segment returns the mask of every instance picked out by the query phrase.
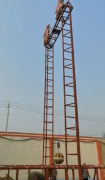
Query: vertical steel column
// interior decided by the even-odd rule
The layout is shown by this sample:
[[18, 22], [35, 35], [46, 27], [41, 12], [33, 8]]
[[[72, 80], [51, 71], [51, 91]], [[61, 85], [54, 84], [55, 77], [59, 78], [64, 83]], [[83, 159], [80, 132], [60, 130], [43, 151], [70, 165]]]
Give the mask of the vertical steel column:
[[[45, 138], [44, 140], [45, 132], [45, 121], [44, 123], [45, 119], [45, 108], [46, 96], [45, 91], [46, 93], [46, 65], [47, 67], [46, 62], [47, 62], [46, 59], [46, 47], [45, 49], [45, 75], [44, 82], [45, 80], [44, 85], [44, 106], [43, 119], [43, 152], [42, 161], [42, 165], [44, 165], [44, 156], [45, 152], [44, 150]], [[43, 173], [43, 168], [42, 171]]]
[[72, 171], [72, 180], [75, 180], [75, 173], [73, 168]]
[[[53, 140], [54, 118], [54, 48], [50, 49], [46, 48], [45, 51], [45, 80], [44, 97], [44, 110], [43, 127], [43, 157], [42, 164], [44, 165], [48, 165], [49, 160], [48, 162], [49, 157], [51, 160], [51, 164], [53, 161]], [[52, 144], [50, 148], [48, 142], [49, 138], [48, 136], [49, 134], [52, 139]], [[52, 152], [50, 157], [49, 155], [49, 152], [50, 151]], [[49, 148], [49, 151], [48, 150]]]
[[80, 146], [79, 131], [79, 127], [78, 112], [77, 97], [76, 87], [76, 83], [75, 68], [74, 53], [73, 39], [72, 24], [72, 20], [70, 7], [69, 6], [70, 20], [70, 24], [71, 38], [71, 45], [72, 59], [73, 73], [73, 77], [74, 91], [74, 98], [75, 112], [75, 118], [76, 132], [76, 136], [77, 150], [78, 167], [79, 179], [82, 179], [82, 175], [81, 162]]
[[8, 172], [7, 176], [9, 177], [10, 171], [8, 168]]
[[19, 174], [19, 169], [17, 169], [16, 172], [16, 180], [18, 180]]
[[[72, 27], [72, 23], [71, 12], [73, 8], [70, 3], [70, 5], [68, 5], [63, 15], [62, 16], [61, 25], [62, 23], [62, 42], [63, 60], [63, 81], [64, 99], [64, 113], [65, 131], [65, 153], [66, 167], [68, 164], [68, 155], [73, 156], [73, 155], [77, 156], [78, 164], [78, 168], [79, 180], [83, 179], [82, 178], [81, 169], [81, 164], [80, 149], [79, 134], [78, 115], [77, 101], [76, 86], [75, 68], [74, 55], [73, 38]], [[76, 142], [76, 153], [72, 152], [69, 153], [68, 150], [68, 143], [67, 138], [68, 130], [73, 130], [75, 131], [75, 135], [74, 142]], [[65, 22], [65, 16], [67, 17], [68, 15], [69, 13], [69, 17], [66, 23]], [[65, 171], [65, 176], [66, 180], [67, 180], [68, 175], [67, 177], [67, 173], [69, 172]], [[71, 115], [72, 113], [72, 111], [74, 115]], [[66, 25], [63, 26], [63, 23]], [[69, 112], [70, 115], [68, 115]]]
[[97, 170], [96, 168], [96, 180], [99, 180], [98, 168]]

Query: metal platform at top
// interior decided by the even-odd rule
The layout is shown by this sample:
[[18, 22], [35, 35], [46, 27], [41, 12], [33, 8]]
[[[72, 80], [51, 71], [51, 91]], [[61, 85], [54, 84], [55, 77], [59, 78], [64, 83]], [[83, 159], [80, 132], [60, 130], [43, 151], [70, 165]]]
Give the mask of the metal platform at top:
[[[67, 9], [65, 8], [70, 7], [71, 12], [73, 8], [73, 6], [69, 3], [71, 2], [68, 2], [63, 5], [61, 13], [56, 21], [54, 26], [47, 41], [45, 45], [46, 48], [51, 49], [52, 49], [61, 32], [62, 30], [62, 29], [64, 26], [69, 17], [68, 11], [65, 10]], [[60, 25], [59, 27], [59, 23], [60, 23], [62, 19], [63, 23], [63, 26], [61, 27]], [[67, 16], [64, 16], [64, 13], [67, 13]]]

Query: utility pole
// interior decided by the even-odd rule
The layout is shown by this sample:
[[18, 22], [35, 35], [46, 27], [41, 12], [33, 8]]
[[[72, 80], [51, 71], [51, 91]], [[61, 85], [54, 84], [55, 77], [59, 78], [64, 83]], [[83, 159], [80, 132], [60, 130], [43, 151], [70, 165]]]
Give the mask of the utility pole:
[[7, 107], [8, 109], [7, 116], [6, 129], [6, 133], [7, 131], [8, 125], [9, 115], [9, 111], [10, 105], [8, 101], [8, 105]]
[[60, 136], [61, 134], [61, 126], [60, 128]]

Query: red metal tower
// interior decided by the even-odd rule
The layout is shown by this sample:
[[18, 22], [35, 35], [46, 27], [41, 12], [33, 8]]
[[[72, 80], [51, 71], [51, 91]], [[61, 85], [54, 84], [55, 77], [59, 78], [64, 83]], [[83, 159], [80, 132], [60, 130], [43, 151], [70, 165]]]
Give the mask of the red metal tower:
[[[62, 28], [62, 42], [63, 60], [63, 80], [64, 98], [64, 112], [65, 130], [65, 151], [66, 165], [68, 165], [68, 156], [77, 156], [78, 163], [78, 167], [79, 179], [82, 179], [81, 172], [81, 162], [80, 151], [79, 132], [78, 113], [77, 102], [76, 83], [75, 71], [74, 52], [73, 42], [72, 23], [71, 12], [73, 8], [70, 3], [66, 8], [66, 10], [65, 10], [61, 20]], [[75, 137], [73, 141], [71, 142], [76, 142], [76, 152], [69, 152], [68, 147], [67, 133], [71, 130], [75, 131], [74, 135]], [[66, 24], [65, 21], [65, 16], [67, 16], [69, 15], [68, 20], [67, 18]], [[65, 179], [67, 179], [67, 173], [65, 173]], [[69, 116], [67, 112], [71, 112]], [[72, 112], [74, 111], [73, 115], [72, 116]], [[63, 26], [63, 25], [65, 22], [65, 26]]]
[[[45, 40], [44, 38], [45, 54], [45, 78], [44, 101], [44, 107], [43, 130], [43, 165], [0, 165], [0, 170], [8, 170], [8, 174], [7, 179], [8, 179], [10, 171], [16, 170], [16, 180], [20, 179], [19, 178], [19, 170], [28, 170], [29, 173], [32, 168], [37, 170], [41, 169], [45, 170], [45, 180], [48, 180], [49, 174], [55, 168], [65, 170], [65, 180], [68, 180], [68, 169], [72, 170], [72, 179], [75, 180], [75, 173], [74, 171], [78, 169], [79, 175], [79, 180], [82, 180], [81, 171], [83, 169], [94, 169], [94, 175], [93, 180], [97, 179], [103, 180], [105, 179], [103, 170], [105, 170], [105, 165], [103, 165], [100, 155], [98, 154], [99, 161], [99, 165], [81, 165], [80, 148], [79, 136], [78, 113], [77, 103], [76, 84], [75, 69], [74, 56], [73, 39], [72, 26], [72, 22], [71, 13], [73, 8], [69, 1], [62, 5], [63, 0], [59, 0], [60, 4], [60, 8], [56, 9], [59, 12], [56, 17], [57, 18], [54, 26], [50, 33], [49, 26], [46, 27]], [[63, 63], [63, 78], [64, 100], [64, 111], [65, 133], [65, 160], [66, 160], [64, 165], [46, 165], [48, 164], [47, 159], [51, 158], [50, 159], [50, 163], [52, 164], [53, 160], [53, 134], [54, 112], [54, 45], [57, 39], [62, 31], [62, 41]], [[21, 137], [36, 138], [36, 134], [17, 133], [13, 133], [1, 132], [0, 135], [2, 137], [8, 136]], [[67, 136], [68, 131], [72, 130], [76, 133], [72, 142], [76, 142], [76, 152], [69, 152], [69, 148], [68, 143], [71, 142], [71, 138]], [[77, 165], [70, 165], [68, 162], [68, 156], [76, 156], [78, 161]], [[49, 147], [48, 140], [48, 136], [49, 132], [52, 139], [52, 143]], [[97, 141], [97, 149], [101, 148], [100, 147], [99, 141]], [[49, 156], [48, 150], [50, 147], [50, 152], [52, 151]], [[72, 116], [72, 112], [75, 111]], [[68, 114], [69, 111], [69, 116]]]
[[[45, 48], [45, 81], [44, 98], [44, 111], [43, 128], [43, 165], [48, 165], [48, 161], [50, 157], [53, 163], [53, 130], [54, 114], [54, 49], [53, 47], [49, 49], [47, 48]], [[48, 134], [50, 134], [52, 139], [52, 143], [51, 147], [49, 146], [48, 139]], [[51, 158], [48, 153], [49, 153], [48, 149], [51, 148], [51, 153], [52, 151]]]
[[[53, 80], [54, 74], [54, 70], [53, 72], [54, 66], [53, 67], [54, 62], [54, 55], [53, 48], [56, 41], [60, 33], [62, 32], [62, 44], [63, 64], [63, 80], [64, 100], [64, 113], [65, 133], [65, 156], [66, 164], [64, 165], [68, 166], [68, 156], [77, 156], [78, 166], [79, 179], [82, 179], [81, 172], [81, 164], [80, 149], [79, 134], [78, 113], [77, 103], [76, 84], [75, 69], [74, 56], [73, 39], [72, 26], [72, 22], [71, 13], [73, 8], [69, 1], [64, 4], [64, 3], [60, 6], [60, 10], [58, 15], [57, 15], [55, 24], [44, 45], [45, 47], [45, 83], [44, 104], [44, 118], [43, 123], [44, 121], [43, 128], [44, 126], [43, 133], [43, 165], [46, 165], [47, 157], [48, 157], [47, 152], [47, 148], [49, 148], [47, 144], [48, 135], [48, 131], [52, 131], [52, 140], [53, 138], [53, 133], [54, 113], [54, 108], [53, 104], [54, 96], [54, 78]], [[67, 138], [68, 130], [75, 131], [73, 143], [74, 141], [76, 144], [76, 152], [69, 152], [68, 147], [68, 142]], [[68, 173], [66, 168], [65, 173], [65, 179], [67, 180], [68, 178]], [[53, 140], [52, 143], [52, 158], [51, 156], [53, 162]], [[48, 124], [52, 125], [49, 130], [48, 125]], [[48, 55], [51, 51], [52, 55]], [[72, 112], [74, 111], [73, 115], [71, 114], [70, 113]], [[50, 100], [51, 104], [49, 106], [49, 102]], [[51, 118], [51, 120], [49, 120], [49, 115]], [[69, 112], [70, 116], [69, 114], [68, 116], [68, 111]], [[45, 163], [44, 161], [45, 158]]]

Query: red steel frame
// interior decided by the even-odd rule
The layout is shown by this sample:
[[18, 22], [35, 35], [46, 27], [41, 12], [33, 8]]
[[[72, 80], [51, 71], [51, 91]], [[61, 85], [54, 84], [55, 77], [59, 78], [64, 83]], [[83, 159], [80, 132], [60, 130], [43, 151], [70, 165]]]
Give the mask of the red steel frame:
[[[75, 180], [75, 170], [79, 169], [78, 170], [79, 174], [79, 180], [82, 180], [81, 171], [83, 169], [94, 169], [94, 177], [93, 179], [99, 180], [98, 170], [101, 169], [105, 169], [105, 166], [101, 165], [99, 166], [91, 165], [83, 166], [81, 165], [80, 148], [79, 134], [78, 113], [77, 104], [76, 83], [75, 71], [74, 54], [73, 42], [72, 25], [71, 12], [73, 8], [69, 1], [69, 0], [68, 1], [62, 9], [61, 13], [53, 28], [48, 40], [45, 46], [45, 79], [44, 100], [44, 109], [43, 130], [43, 152], [42, 165], [0, 165], [0, 170], [8, 170], [8, 176], [11, 169], [12, 170], [16, 170], [16, 180], [18, 180], [19, 174], [19, 170], [26, 169], [28, 170], [28, 172], [32, 169], [40, 169], [45, 170], [45, 174], [46, 180], [48, 180], [49, 174], [49, 170], [57, 168], [58, 169], [64, 169], [65, 171], [65, 179], [68, 180], [68, 170], [72, 170], [72, 179]], [[54, 45], [61, 32], [62, 32], [62, 39], [63, 61], [63, 77], [64, 99], [64, 111], [65, 133], [65, 152], [66, 164], [64, 165], [60, 165], [56, 166], [51, 165], [53, 161], [53, 142], [54, 134], [53, 136], [54, 116]], [[71, 142], [69, 141], [76, 142], [77, 146], [76, 150], [78, 151], [75, 153], [68, 152], [68, 142]], [[69, 155], [74, 156], [72, 155], [76, 155], [78, 160], [78, 165], [69, 165], [68, 162], [68, 157]], [[67, 135], [67, 131], [69, 130], [75, 130], [76, 134], [76, 136], [74, 140], [68, 140]], [[73, 107], [74, 111], [74, 116], [68, 116], [67, 113], [67, 108], [72, 109]], [[51, 147], [49, 147], [47, 141], [50, 137], [52, 139], [52, 143]], [[74, 125], [68, 125], [68, 121], [71, 122], [71, 120], [74, 120]], [[52, 152], [50, 157], [48, 153], [47, 149], [50, 149]], [[51, 162], [49, 166], [46, 158], [50, 158]], [[21, 133], [22, 138], [27, 136]], [[30, 134], [30, 137], [36, 137], [32, 134]], [[5, 133], [6, 137], [9, 133]], [[13, 132], [11, 136], [15, 136]], [[49, 137], [48, 131], [49, 132], [51, 132]], [[71, 89], [73, 90], [71, 94]], [[71, 75], [69, 74], [67, 73], [71, 73]], [[69, 72], [66, 71], [69, 70]], [[60, 25], [61, 22], [61, 27]]]
[[[73, 170], [71, 169], [77, 170], [78, 169], [78, 165], [68, 165], [67, 167], [64, 165], [53, 165], [55, 166], [48, 165], [44, 166], [46, 165], [0, 165], [0, 170], [15, 170], [19, 169], [17, 170], [25, 169], [29, 169], [27, 170], [32, 169], [55, 169], [53, 168], [62, 169], [66, 169], [67, 168], [69, 170]], [[82, 167], [81, 165], [82, 169], [95, 169], [93, 170], [101, 169], [105, 169], [105, 165], [101, 166], [89, 165], [86, 166], [82, 165]]]
[[[71, 12], [73, 8], [72, 8], [71, 4], [67, 6], [67, 7], [63, 14], [61, 23], [62, 25], [62, 42], [63, 60], [63, 79], [64, 97], [64, 111], [65, 129], [65, 149], [66, 167], [68, 164], [68, 156], [77, 156], [78, 162], [78, 167], [79, 179], [82, 179], [81, 168], [81, 162], [80, 149], [79, 132], [78, 115], [77, 102], [76, 83], [75, 70], [74, 53], [73, 42], [72, 23]], [[68, 152], [68, 143], [67, 139], [68, 129], [69, 131], [71, 130], [76, 131], [75, 136], [77, 138], [73, 139], [76, 144], [77, 150], [76, 148], [76, 153], [72, 152]], [[67, 115], [67, 111], [72, 112], [74, 111], [74, 115]], [[63, 26], [63, 24], [65, 21], [65, 14], [67, 18], [68, 14], [69, 16], [65, 24], [65, 26]], [[67, 171], [65, 174], [65, 179], [67, 179]], [[74, 121], [73, 124], [72, 126], [72, 121]], [[67, 124], [70, 123], [70, 125]]]
[[[80, 146], [79, 135], [78, 115], [77, 103], [76, 86], [75, 70], [74, 55], [73, 42], [72, 25], [71, 12], [73, 8], [69, 1], [68, 1], [62, 9], [62, 11], [56, 22], [48, 40], [45, 46], [47, 50], [45, 51], [47, 51], [54, 47], [54, 45], [60, 33], [62, 32], [62, 42], [63, 62], [63, 79], [64, 99], [64, 111], [65, 131], [65, 151], [66, 167], [68, 164], [68, 155], [72, 155], [70, 156], [76, 155], [78, 160], [78, 165], [79, 179], [82, 179], [81, 168]], [[74, 130], [76, 131], [76, 135], [74, 141], [77, 145], [77, 148], [76, 153], [72, 152], [68, 152], [68, 147], [67, 134], [68, 130]], [[47, 130], [48, 132], [47, 126], [48, 122], [47, 119], [48, 109], [46, 109], [47, 106], [49, 109], [49, 106], [45, 104], [49, 102], [45, 98], [49, 99], [45, 96], [44, 97], [44, 115], [45, 113], [46, 115], [46, 122], [45, 119], [45, 115], [44, 116], [44, 126], [43, 124], [44, 128], [46, 123], [46, 133], [45, 133], [44, 129], [43, 131], [44, 136], [46, 134], [46, 142], [47, 140]], [[69, 112], [72, 108], [74, 111], [74, 116], [69, 115], [68, 117], [67, 113], [67, 109]], [[43, 151], [47, 150], [47, 144], [46, 147], [44, 145], [44, 137], [43, 139]], [[65, 171], [65, 179], [67, 180], [68, 178], [68, 173], [66, 169]], [[46, 164], [46, 158], [49, 156], [45, 155], [44, 157], [44, 152], [43, 153], [43, 160], [45, 156], [45, 166]], [[45, 70], [45, 88], [46, 86], [46, 68]], [[73, 125], [70, 123], [70, 125], [68, 125], [68, 122], [71, 122], [72, 121], [70, 120], [74, 120]], [[45, 59], [47, 59], [47, 55], [46, 53]], [[52, 151], [52, 158], [53, 156], [53, 149]], [[61, 21], [61, 27], [59, 24]], [[47, 90], [48, 88], [48, 83], [47, 85]], [[45, 89], [45, 93], [46, 95], [46, 91]], [[53, 120], [52, 123], [54, 122]]]
[[[61, 165], [57, 166], [53, 166], [49, 165], [47, 166], [43, 165], [45, 166], [41, 165], [6, 165], [2, 166], [1, 164], [0, 169], [1, 170], [8, 170], [8, 175], [9, 177], [10, 170], [16, 170], [16, 180], [20, 179], [19, 178], [19, 170], [25, 170], [27, 169], [29, 173], [31, 169], [43, 169], [47, 171], [48, 173], [48, 170], [56, 168], [59, 169], [67, 169], [72, 171], [72, 179], [75, 180], [75, 170], [79, 169], [78, 168], [78, 164], [76, 167], [76, 165], [72, 166], [74, 165], [68, 166], [66, 167], [65, 165], [59, 166]], [[93, 180], [99, 180], [98, 168], [99, 169], [105, 169], [105, 166], [97, 166], [90, 165], [86, 166], [81, 166], [82, 169], [94, 169], [94, 175]], [[48, 180], [48, 176], [47, 175], [46, 180]]]
[[[54, 48], [49, 48], [51, 49], [45, 48], [45, 81], [44, 98], [44, 110], [43, 127], [43, 155], [42, 164], [47, 166], [49, 158], [51, 159], [51, 162], [53, 162], [53, 130], [54, 114]], [[48, 134], [50, 133], [52, 139], [52, 143], [50, 147], [49, 145], [48, 140]], [[51, 149], [51, 154], [49, 157], [48, 150], [49, 149]]]
[[[49, 48], [49, 50], [53, 48], [55, 43], [61, 32], [62, 32], [62, 42], [63, 62], [63, 80], [64, 100], [64, 112], [65, 132], [65, 158], [66, 162], [65, 166], [57, 166], [58, 170], [59, 169], [64, 167], [65, 171], [65, 180], [68, 180], [68, 165], [70, 168], [70, 165], [68, 163], [68, 156], [77, 156], [78, 166], [74, 166], [73, 165], [74, 169], [77, 167], [78, 170], [79, 180], [83, 179], [82, 178], [82, 171], [81, 160], [80, 149], [79, 130], [78, 114], [77, 101], [76, 83], [75, 70], [74, 54], [73, 39], [72, 24], [72, 20], [71, 13], [73, 8], [69, 1], [69, 0], [63, 5], [62, 10], [57, 20], [56, 21], [54, 26], [45, 46], [48, 51]], [[67, 140], [67, 138], [68, 130], [75, 131], [75, 138], [71, 141], [76, 143], [76, 152], [68, 152], [68, 143], [71, 142]], [[96, 178], [98, 180], [99, 179], [98, 175], [98, 171], [97, 168], [93, 167], [95, 168], [95, 172]], [[73, 116], [71, 115], [67, 115], [67, 111], [71, 111], [73, 110], [74, 111]], [[72, 175], [73, 179], [75, 179], [74, 172], [74, 170], [72, 170]], [[44, 103], [44, 113], [46, 105]], [[44, 102], [45, 102], [46, 97], [44, 95]], [[53, 147], [52, 150], [52, 155], [51, 159], [53, 156]], [[44, 126], [47, 121], [44, 120]], [[53, 124], [54, 122], [54, 118], [52, 122]], [[46, 134], [46, 140], [48, 139]], [[53, 140], [52, 142], [52, 148], [53, 146]], [[44, 149], [44, 144], [43, 146], [43, 151]], [[48, 157], [46, 156], [45, 156], [46, 159]], [[60, 27], [60, 23], [61, 21], [61, 25]], [[46, 128], [47, 130], [47, 126], [46, 124]], [[45, 134], [44, 130], [43, 133]], [[70, 125], [67, 124], [70, 123]], [[45, 73], [46, 75], [46, 70]], [[47, 180], [47, 175], [46, 178]], [[44, 153], [43, 156], [44, 157]]]

